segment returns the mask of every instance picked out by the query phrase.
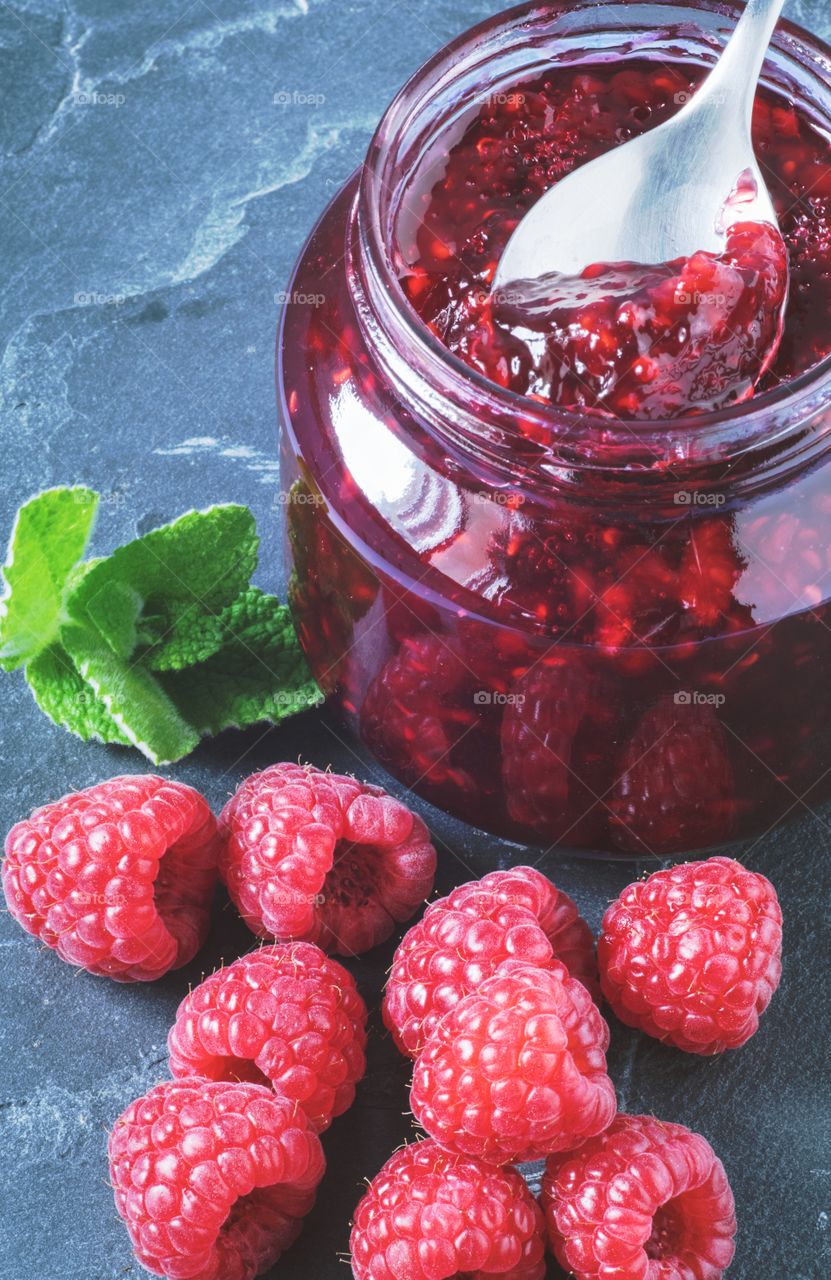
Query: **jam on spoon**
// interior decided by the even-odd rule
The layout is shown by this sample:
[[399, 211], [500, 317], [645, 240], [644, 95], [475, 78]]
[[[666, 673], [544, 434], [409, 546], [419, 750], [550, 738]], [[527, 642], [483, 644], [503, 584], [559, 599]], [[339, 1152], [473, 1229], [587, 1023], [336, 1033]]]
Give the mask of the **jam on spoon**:
[[493, 282], [495, 300], [507, 302], [509, 317], [531, 351], [541, 393], [558, 405], [600, 407], [624, 417], [661, 418], [723, 408], [751, 394], [756, 381], [769, 366], [782, 335], [782, 314], [787, 294], [787, 260], [770, 195], [753, 147], [751, 125], [757, 82], [784, 0], [747, 0], [733, 33], [710, 73], [674, 116], [577, 168], [548, 190], [520, 220], [499, 260]]
[[[669, 118], [690, 93], [673, 69], [633, 63], [623, 72], [599, 66], [522, 87], [506, 101], [484, 105], [448, 153], [440, 180], [422, 198], [425, 205], [404, 286], [416, 308], [446, 346], [484, 376], [513, 391], [571, 410], [596, 410], [623, 419], [664, 419], [721, 410], [746, 399], [770, 382], [784, 330], [789, 287], [788, 248], [777, 226], [745, 219], [728, 225], [721, 252], [701, 251], [671, 262], [644, 266], [631, 263], [594, 264], [577, 277], [556, 275], [492, 288], [502, 252], [528, 207], [577, 167]], [[484, 194], [472, 192], [474, 179]]]
[[[716, 411], [748, 398], [774, 359], [782, 335], [788, 284], [787, 251], [779, 231], [768, 223], [734, 223], [727, 232], [723, 254], [702, 252], [658, 267], [630, 263], [590, 266], [578, 277], [547, 277], [494, 292], [485, 306], [493, 309], [494, 321], [525, 346], [529, 354], [527, 393], [571, 409], [599, 409], [623, 418], [666, 419], [694, 412]], [[473, 349], [465, 322], [449, 329], [445, 338], [458, 351]]]

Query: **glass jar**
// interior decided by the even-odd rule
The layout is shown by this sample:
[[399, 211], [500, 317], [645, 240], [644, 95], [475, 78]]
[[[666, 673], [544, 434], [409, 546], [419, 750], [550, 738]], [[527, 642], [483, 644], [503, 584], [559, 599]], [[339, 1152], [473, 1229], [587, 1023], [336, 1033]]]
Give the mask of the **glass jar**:
[[[725, 4], [650, 3], [533, 5], [498, 15], [452, 43], [413, 77], [385, 113], [364, 165], [325, 211], [295, 266], [278, 342], [278, 386], [291, 606], [311, 668], [328, 697], [385, 768], [430, 801], [478, 826], [518, 841], [600, 854], [673, 855], [764, 832], [789, 812], [816, 808], [831, 792], [831, 476], [829, 461], [831, 359], [779, 388], [726, 411], [667, 423], [619, 422], [561, 411], [502, 390], [450, 354], [413, 311], [399, 283], [400, 244], [412, 215], [407, 193], [424, 158], [444, 152], [483, 100], [553, 66], [641, 58], [706, 65], [713, 61], [731, 29], [737, 10]], [[831, 131], [830, 51], [787, 22], [774, 39], [762, 82], [794, 100], [825, 132]]]

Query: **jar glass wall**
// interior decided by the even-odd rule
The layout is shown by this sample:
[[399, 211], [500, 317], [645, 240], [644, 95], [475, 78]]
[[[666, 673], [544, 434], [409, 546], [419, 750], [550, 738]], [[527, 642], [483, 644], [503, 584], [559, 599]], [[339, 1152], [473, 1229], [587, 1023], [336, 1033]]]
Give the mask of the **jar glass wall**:
[[[291, 604], [311, 669], [332, 702], [386, 768], [426, 798], [477, 825], [513, 839], [598, 853], [672, 854], [702, 849], [764, 830], [792, 810], [818, 806], [831, 792], [831, 493], [828, 444], [831, 368], [827, 360], [719, 415], [641, 424], [563, 412], [503, 390], [450, 354], [414, 311], [400, 281], [424, 184], [489, 94], [509, 93], [548, 70], [586, 64], [707, 65], [731, 31], [730, 5], [645, 4], [529, 7], [492, 19], [442, 52], [405, 87], [383, 119], [364, 167], [329, 206], [302, 253], [293, 277], [278, 344], [278, 384]], [[827, 136], [831, 131], [831, 53], [787, 23], [775, 38], [763, 80]]]

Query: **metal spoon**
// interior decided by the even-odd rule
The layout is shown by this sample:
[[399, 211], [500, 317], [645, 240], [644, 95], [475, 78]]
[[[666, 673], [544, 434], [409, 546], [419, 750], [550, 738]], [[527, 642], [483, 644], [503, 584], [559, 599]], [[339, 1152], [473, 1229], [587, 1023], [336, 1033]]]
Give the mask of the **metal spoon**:
[[494, 293], [519, 280], [534, 281], [553, 273], [577, 276], [590, 264], [630, 262], [650, 264], [670, 262], [700, 250], [722, 252], [724, 231], [736, 221], [762, 221], [778, 225], [772, 202], [754, 155], [751, 137], [752, 105], [767, 48], [785, 0], [748, 0], [733, 35], [713, 70], [688, 103], [669, 121], [577, 169], [537, 201], [515, 229], [498, 265], [493, 285]]

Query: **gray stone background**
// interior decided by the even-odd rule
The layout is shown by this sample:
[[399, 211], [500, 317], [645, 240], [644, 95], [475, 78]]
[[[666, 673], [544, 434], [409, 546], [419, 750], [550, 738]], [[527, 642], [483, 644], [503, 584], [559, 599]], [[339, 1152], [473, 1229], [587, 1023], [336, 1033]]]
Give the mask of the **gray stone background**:
[[[252, 505], [263, 537], [260, 586], [283, 589], [277, 550], [277, 478], [272, 362], [278, 295], [314, 218], [360, 160], [383, 107], [406, 77], [448, 38], [500, 6], [475, 0], [461, 6], [446, 0], [131, 0], [0, 0], [0, 405], [4, 475], [0, 535], [4, 540], [17, 505], [40, 487], [82, 480], [104, 493], [95, 549], [103, 552], [186, 509], [228, 499]], [[189, 968], [149, 987], [123, 987], [74, 972], [0, 915], [0, 1142], [0, 1275], [18, 1280], [131, 1280], [142, 1275], [115, 1214], [104, 1161], [106, 1131], [124, 1105], [165, 1073], [164, 1039], [179, 999], [205, 970], [248, 949], [253, 941], [228, 905], [219, 911], [207, 948]], [[611, 1064], [624, 1108], [684, 1122], [706, 1134], [723, 1157], [736, 1191], [741, 1231], [731, 1280], [827, 1280], [831, 1270], [827, 964], [830, 836], [826, 818], [797, 806], [791, 825], [738, 853], [777, 882], [787, 921], [786, 977], [759, 1035], [746, 1049], [719, 1062], [689, 1058], [615, 1027]], [[375, 1017], [369, 1072], [354, 1109], [325, 1138], [331, 1168], [303, 1237], [273, 1272], [286, 1280], [342, 1280], [349, 1219], [365, 1176], [372, 1176], [407, 1132], [405, 1070]], [[2, 829], [36, 805], [112, 774], [145, 768], [134, 753], [79, 743], [39, 715], [20, 676], [3, 678]], [[170, 772], [202, 789], [217, 809], [245, 774], [276, 759], [301, 757], [384, 781], [322, 713], [267, 733], [227, 734]], [[421, 806], [441, 848], [440, 889], [516, 858], [517, 851]], [[544, 866], [575, 896], [593, 926], [632, 870], [551, 859]], [[368, 999], [376, 1003], [392, 948], [383, 948], [353, 966]], [[828, 0], [793, 0], [788, 14], [820, 33], [831, 34]]]

